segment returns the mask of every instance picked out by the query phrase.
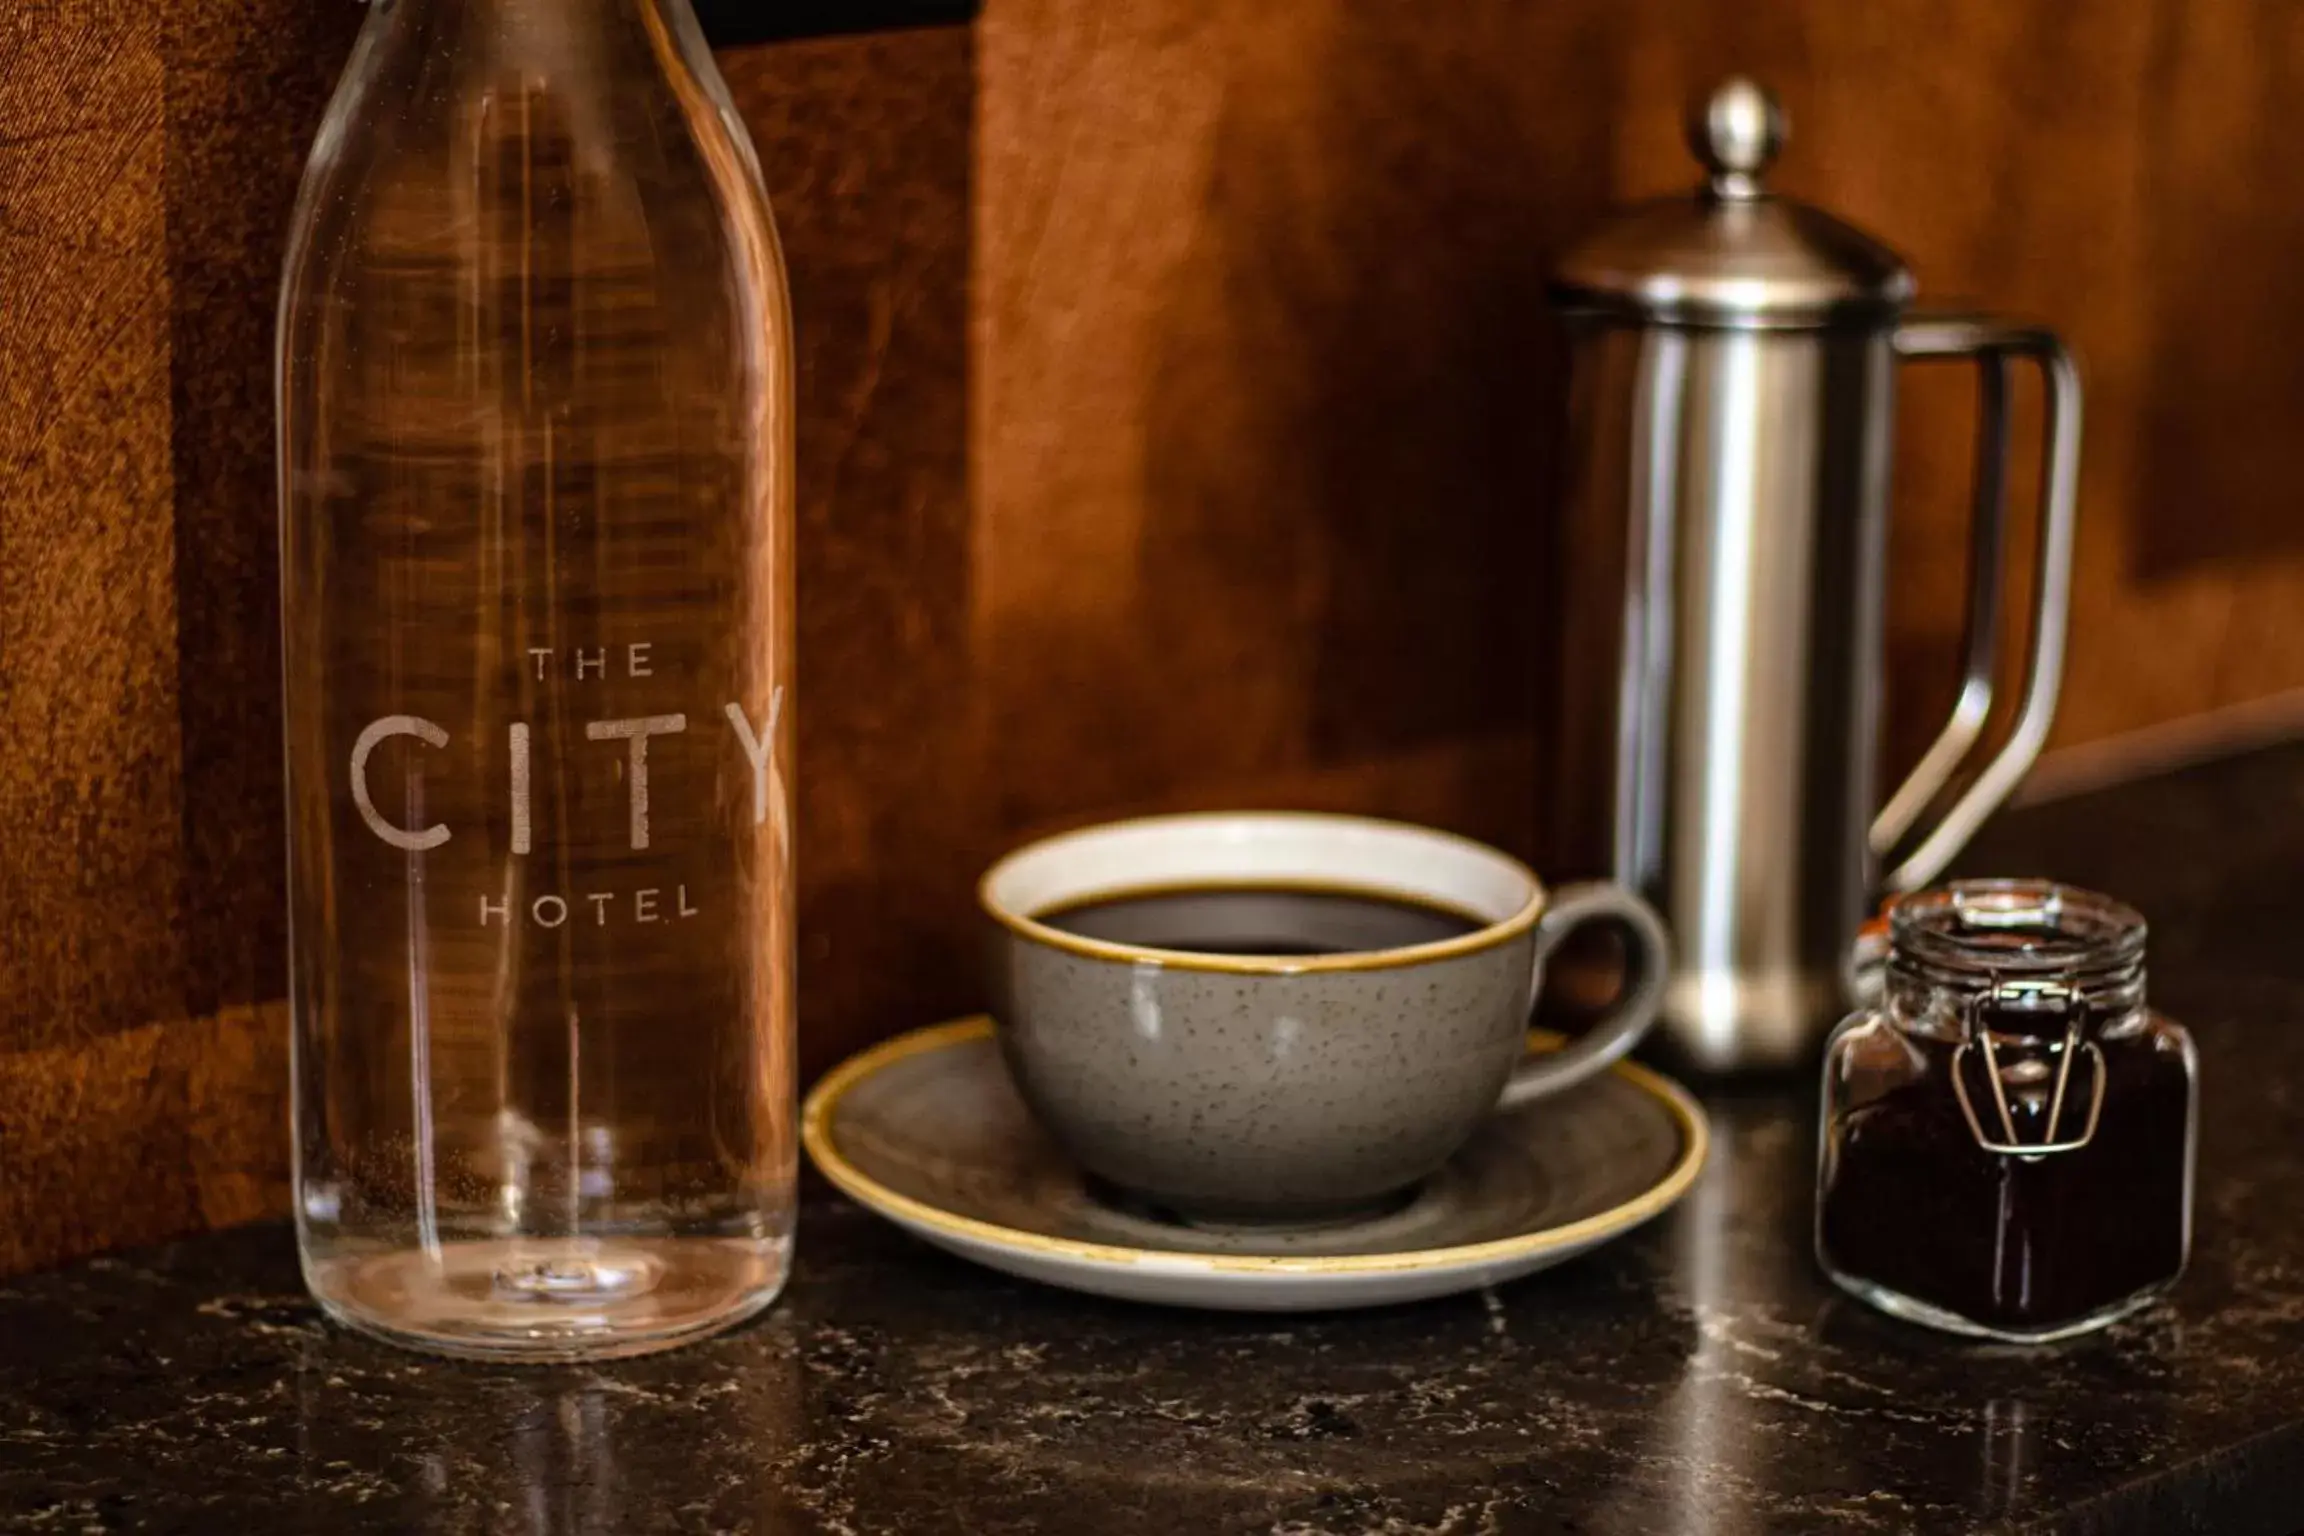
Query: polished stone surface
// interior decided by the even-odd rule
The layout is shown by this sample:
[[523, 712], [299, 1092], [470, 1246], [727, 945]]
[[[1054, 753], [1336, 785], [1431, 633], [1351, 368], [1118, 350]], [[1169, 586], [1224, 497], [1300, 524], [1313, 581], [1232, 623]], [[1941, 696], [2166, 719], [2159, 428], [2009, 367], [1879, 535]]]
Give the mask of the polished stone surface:
[[2304, 1525], [2304, 752], [2286, 748], [2010, 816], [1968, 864], [1979, 873], [2052, 874], [2127, 896], [2155, 922], [2155, 997], [2200, 1037], [2206, 1106], [2197, 1259], [2171, 1300], [2097, 1338], [2046, 1352], [1962, 1345], [1877, 1318], [1828, 1290], [1806, 1256], [1812, 1126], [1802, 1086], [1711, 1094], [1721, 1147], [1684, 1206], [1634, 1239], [1493, 1293], [1362, 1315], [1277, 1320], [1163, 1312], [1033, 1289], [939, 1255], [821, 1192], [810, 1200], [789, 1298], [759, 1324], [681, 1353], [594, 1370], [487, 1370], [401, 1354], [324, 1326], [301, 1292], [286, 1231], [257, 1227], [0, 1285], [0, 1528], [39, 1530], [1102, 1532], [1668, 1533], [1990, 1531], [2284, 1534]]

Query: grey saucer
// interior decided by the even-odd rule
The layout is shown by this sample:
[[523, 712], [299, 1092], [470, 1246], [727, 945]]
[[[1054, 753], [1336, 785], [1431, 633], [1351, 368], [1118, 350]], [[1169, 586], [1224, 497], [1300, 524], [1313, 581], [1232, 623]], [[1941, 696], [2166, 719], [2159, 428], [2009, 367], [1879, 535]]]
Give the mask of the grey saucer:
[[[855, 1057], [822, 1080], [805, 1105], [803, 1138], [814, 1163], [844, 1193], [937, 1246], [1022, 1278], [1129, 1300], [1228, 1310], [1328, 1310], [1402, 1302], [1500, 1283], [1579, 1255], [1667, 1209], [1694, 1182], [1709, 1139], [1702, 1111], [1676, 1083], [1628, 1062], [1575, 1089], [1489, 1121], [1439, 1174], [1391, 1208], [1356, 1219], [1292, 1228], [1187, 1225], [1097, 1193], [1031, 1119], [1012, 1086], [986, 1018], [918, 1030]], [[1558, 1039], [1536, 1034], [1531, 1050], [1556, 1049]]]

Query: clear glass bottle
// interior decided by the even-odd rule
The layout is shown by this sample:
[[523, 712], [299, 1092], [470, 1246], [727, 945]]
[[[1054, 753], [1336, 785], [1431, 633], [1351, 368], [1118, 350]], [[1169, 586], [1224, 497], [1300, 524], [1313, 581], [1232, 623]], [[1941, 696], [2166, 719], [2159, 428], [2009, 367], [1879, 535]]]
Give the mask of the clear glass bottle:
[[790, 779], [792, 343], [783, 265], [755, 158], [685, 0], [377, 0], [312, 150], [286, 260], [278, 343], [298, 1232], [308, 1285], [339, 1320], [403, 1343], [483, 1358], [547, 1359], [639, 1353], [717, 1331], [772, 1301], [789, 1264], [796, 1176]]
[[2144, 919], [2107, 896], [2041, 881], [1966, 881], [1905, 898], [1892, 907], [1880, 1002], [1845, 1019], [1829, 1040], [1824, 1074], [1815, 1240], [1821, 1266], [1839, 1286], [1894, 1315], [1958, 1333], [2024, 1342], [2047, 1341], [2095, 1329], [2141, 1306], [2176, 1282], [2189, 1256], [2196, 1134], [2197, 1058], [2186, 1030], [2145, 1006]]

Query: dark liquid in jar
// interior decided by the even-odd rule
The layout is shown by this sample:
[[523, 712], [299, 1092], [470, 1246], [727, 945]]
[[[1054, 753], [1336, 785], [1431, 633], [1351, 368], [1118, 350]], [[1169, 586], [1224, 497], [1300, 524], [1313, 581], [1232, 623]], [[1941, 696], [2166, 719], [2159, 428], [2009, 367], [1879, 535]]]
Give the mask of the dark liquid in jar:
[[[2176, 1043], [2150, 1032], [2099, 1042], [2107, 1078], [2095, 1136], [2079, 1149], [2033, 1157], [1988, 1152], [1979, 1146], [1952, 1088], [1954, 1042], [1915, 1038], [1908, 1043], [1931, 1058], [1919, 1079], [1846, 1112], [1834, 1132], [1838, 1154], [1819, 1208], [1819, 1244], [1833, 1268], [1983, 1325], [2020, 1332], [2078, 1320], [2173, 1279], [2183, 1267], [2187, 1237], [2186, 1184], [2191, 1089], [2185, 1059]], [[1992, 1141], [2005, 1138], [1980, 1051], [1971, 1049], [1960, 1063], [1979, 1122]], [[2083, 1058], [2074, 1064], [2058, 1136], [2073, 1139], [2086, 1124], [2091, 1065]], [[2011, 1096], [2021, 1140], [2038, 1143], [2046, 1130], [2044, 1095]], [[2014, 1059], [2053, 1059], [2029, 1041], [2002, 1052], [2003, 1070]], [[1987, 1014], [1985, 1023], [1996, 1030], [2039, 1027]]]

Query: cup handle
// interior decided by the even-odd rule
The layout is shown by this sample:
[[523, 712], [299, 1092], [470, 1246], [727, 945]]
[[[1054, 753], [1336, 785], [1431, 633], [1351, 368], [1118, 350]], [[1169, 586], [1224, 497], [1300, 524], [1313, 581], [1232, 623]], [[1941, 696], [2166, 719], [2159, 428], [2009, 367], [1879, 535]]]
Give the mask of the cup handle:
[[1628, 980], [1623, 994], [1593, 1027], [1564, 1049], [1524, 1057], [1505, 1087], [1497, 1107], [1510, 1110], [1568, 1088], [1608, 1068], [1633, 1048], [1649, 1031], [1659, 1014], [1667, 980], [1670, 946], [1662, 920], [1643, 899], [1624, 888], [1604, 881], [1570, 885], [1552, 893], [1536, 929], [1535, 982], [1540, 989], [1545, 961], [1571, 931], [1591, 921], [1611, 921], [1626, 930]]

